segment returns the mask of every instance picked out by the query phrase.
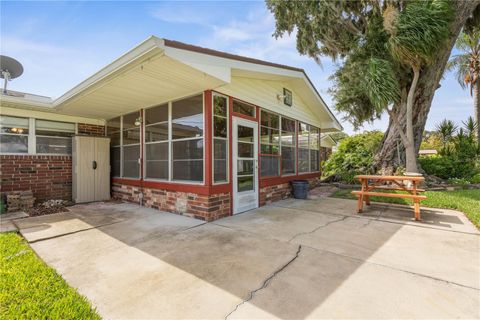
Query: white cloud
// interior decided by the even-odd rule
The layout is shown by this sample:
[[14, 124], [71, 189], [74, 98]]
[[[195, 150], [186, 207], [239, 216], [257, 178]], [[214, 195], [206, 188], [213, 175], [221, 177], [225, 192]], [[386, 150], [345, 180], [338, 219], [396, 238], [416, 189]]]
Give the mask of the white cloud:
[[205, 15], [199, 14], [199, 12], [195, 10], [187, 8], [183, 8], [179, 10], [172, 7], [162, 6], [164, 7], [157, 8], [151, 11], [151, 15], [156, 18], [162, 21], [170, 23], [194, 24], [203, 25], [208, 25], [208, 19], [205, 18]]

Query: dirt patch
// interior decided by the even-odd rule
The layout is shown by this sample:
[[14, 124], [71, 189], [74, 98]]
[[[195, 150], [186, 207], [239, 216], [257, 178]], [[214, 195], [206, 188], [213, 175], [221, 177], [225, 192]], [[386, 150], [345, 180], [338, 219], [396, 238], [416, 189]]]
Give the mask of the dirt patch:
[[26, 211], [29, 216], [39, 216], [70, 211], [65, 207], [72, 204], [71, 203], [67, 201], [63, 200], [49, 200], [42, 203], [38, 204], [32, 208]]

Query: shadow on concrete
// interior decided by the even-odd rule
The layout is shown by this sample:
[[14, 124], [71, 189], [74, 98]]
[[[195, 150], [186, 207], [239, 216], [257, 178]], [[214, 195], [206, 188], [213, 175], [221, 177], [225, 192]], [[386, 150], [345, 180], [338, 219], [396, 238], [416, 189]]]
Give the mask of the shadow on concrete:
[[[302, 319], [307, 317], [347, 280], [355, 271], [404, 226], [405, 221], [411, 221], [411, 210], [383, 205], [372, 205], [360, 219], [354, 214], [355, 201], [316, 199], [302, 202], [288, 201], [210, 223], [152, 210], [129, 204], [95, 204], [72, 207], [70, 213], [21, 220], [17, 222], [22, 233], [29, 241], [41, 243], [46, 239], [61, 239], [62, 235], [78, 233], [92, 229], [100, 231], [110, 237], [179, 269], [238, 298], [225, 304], [211, 300], [200, 291], [192, 294], [200, 296], [168, 297], [189, 305], [191, 300], [208, 304], [212, 308], [217, 308], [226, 316], [235, 309], [240, 309], [244, 301], [253, 298], [248, 302], [269, 316], [287, 319]], [[463, 224], [458, 217], [433, 210], [423, 210], [424, 221], [416, 224], [452, 229], [454, 224]], [[95, 241], [92, 234], [91, 242], [76, 240], [74, 250], [91, 250], [91, 256], [87, 255], [83, 272], [96, 272]], [[281, 279], [268, 297], [262, 290], [277, 279], [288, 268], [288, 276]], [[178, 281], [178, 294], [195, 290], [196, 284]], [[144, 268], [143, 261], [137, 261], [137, 266], [130, 271], [133, 277], [140, 276]], [[373, 224], [381, 218], [399, 223]], [[180, 317], [190, 316], [194, 314], [175, 310]], [[169, 281], [168, 277], [157, 283], [160, 287]], [[50, 259], [69, 259], [68, 255], [63, 256], [59, 255]], [[117, 301], [118, 309], [125, 302]], [[123, 262], [111, 260], [112, 265]], [[342, 246], [334, 247], [337, 242], [342, 242]], [[154, 273], [151, 282], [157, 281]], [[134, 304], [136, 300], [131, 298], [129, 303]], [[256, 299], [251, 294], [258, 291]], [[67, 237], [61, 242], [67, 245]], [[115, 277], [104, 273], [104, 277]], [[128, 285], [135, 286], [129, 280]], [[133, 315], [142, 316], [132, 311]], [[118, 282], [126, 280], [118, 278]]]

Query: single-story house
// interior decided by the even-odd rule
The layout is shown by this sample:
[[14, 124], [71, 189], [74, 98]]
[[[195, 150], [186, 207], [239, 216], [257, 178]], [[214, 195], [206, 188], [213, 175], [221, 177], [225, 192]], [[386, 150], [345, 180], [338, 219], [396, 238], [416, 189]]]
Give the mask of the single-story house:
[[75, 181], [76, 169], [72, 170], [72, 135], [106, 136], [110, 138], [111, 188], [112, 197], [209, 221], [255, 208], [290, 195], [290, 180], [306, 179], [314, 186], [320, 177], [320, 162], [321, 134], [342, 130], [342, 126], [329, 109], [303, 69], [273, 63], [217, 51], [152, 36], [56, 99], [11, 91], [1, 96], [0, 149], [1, 191], [32, 190], [37, 200], [56, 198], [72, 199], [72, 174]]

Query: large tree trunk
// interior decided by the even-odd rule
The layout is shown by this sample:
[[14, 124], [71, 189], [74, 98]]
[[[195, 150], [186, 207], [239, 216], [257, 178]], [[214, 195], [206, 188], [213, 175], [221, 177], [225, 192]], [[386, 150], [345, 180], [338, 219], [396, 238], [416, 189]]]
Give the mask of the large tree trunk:
[[[422, 136], [435, 91], [439, 86], [439, 82], [442, 76], [452, 49], [459, 34], [467, 19], [473, 12], [476, 7], [480, 4], [480, 0], [472, 0], [470, 1], [451, 1], [455, 15], [450, 27], [450, 34], [445, 44], [438, 52], [434, 60], [431, 64], [422, 69], [414, 99], [413, 114], [413, 126], [415, 147], [415, 155], [417, 155], [422, 140]], [[402, 143], [396, 126], [400, 126], [399, 130], [405, 130], [406, 119], [402, 112], [399, 113], [400, 105], [394, 105], [392, 110], [397, 116], [398, 121], [394, 122], [390, 119], [388, 128], [381, 143], [378, 151], [375, 157], [375, 168], [379, 171], [385, 174], [391, 174], [397, 166], [405, 166], [405, 149]]]

